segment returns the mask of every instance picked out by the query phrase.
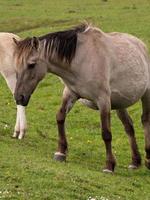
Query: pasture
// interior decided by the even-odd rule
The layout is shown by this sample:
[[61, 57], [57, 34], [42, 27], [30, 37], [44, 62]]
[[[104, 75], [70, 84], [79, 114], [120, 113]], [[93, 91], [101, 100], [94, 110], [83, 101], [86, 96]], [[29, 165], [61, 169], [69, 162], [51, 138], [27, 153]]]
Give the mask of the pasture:
[[[121, 124], [113, 110], [112, 115], [112, 120], [113, 148], [117, 161], [117, 166], [114, 175], [101, 173], [105, 160], [105, 150], [99, 127], [99, 113], [89, 109], [77, 103], [68, 116], [66, 126], [69, 145], [69, 153], [66, 163], [59, 163], [53, 160], [53, 155], [57, 146], [57, 130], [55, 116], [60, 104], [63, 86], [59, 79], [53, 75], [49, 75], [41, 82], [33, 95], [27, 108], [27, 112], [28, 132], [24, 140], [21, 141], [12, 139], [11, 136], [14, 128], [16, 107], [11, 94], [6, 85], [4, 79], [0, 76], [0, 199], [42, 199], [59, 200], [63, 199], [68, 200], [86, 200], [90, 199], [101, 200], [127, 200], [131, 199], [136, 200], [142, 199], [149, 200], [150, 198], [149, 188], [150, 182], [149, 176], [150, 172], [144, 165], [144, 141], [142, 125], [140, 121], [141, 113], [141, 102], [129, 108], [129, 111], [133, 119], [136, 132], [137, 140], [143, 160], [143, 166], [136, 170], [130, 170], [127, 168], [130, 161], [130, 151], [127, 137]], [[72, 1], [68, 0], [42, 1], [37, 0], [29, 1], [31, 0], [22, 1], [16, 0], [12, 1], [6, 0], [7, 1], [0, 0], [0, 30], [4, 32], [12, 32], [17, 34], [22, 37], [36, 35], [36, 36], [50, 32], [64, 29], [79, 23], [85, 20], [91, 22], [105, 31], [114, 31], [127, 32], [135, 35], [140, 38], [150, 47], [150, 4], [148, 0], [134, 0], [130, 1], [112, 0], [76, 0]]]

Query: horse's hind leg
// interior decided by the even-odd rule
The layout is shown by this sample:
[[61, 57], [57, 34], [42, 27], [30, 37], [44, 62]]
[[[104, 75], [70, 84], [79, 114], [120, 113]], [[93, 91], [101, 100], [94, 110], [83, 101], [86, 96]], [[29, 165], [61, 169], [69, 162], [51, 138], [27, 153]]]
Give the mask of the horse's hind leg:
[[142, 116], [141, 118], [144, 129], [145, 143], [145, 147], [146, 155], [145, 164], [148, 169], [150, 169], [150, 90], [147, 90], [145, 94], [144, 95], [141, 100], [142, 100], [142, 105], [143, 111]]
[[63, 97], [62, 104], [56, 116], [57, 123], [58, 129], [58, 147], [57, 151], [54, 156], [54, 159], [60, 161], [64, 161], [66, 160], [67, 146], [67, 140], [65, 130], [65, 119], [67, 114], [71, 109], [76, 101], [78, 99], [76, 95], [70, 91], [66, 86], [63, 92]]
[[129, 166], [129, 168], [135, 169], [139, 166], [141, 165], [141, 158], [136, 141], [134, 129], [132, 120], [129, 115], [127, 111], [128, 110], [123, 109], [121, 110], [117, 110], [117, 114], [119, 118], [124, 126], [125, 132], [126, 132], [128, 136], [131, 149], [132, 157], [132, 162]]

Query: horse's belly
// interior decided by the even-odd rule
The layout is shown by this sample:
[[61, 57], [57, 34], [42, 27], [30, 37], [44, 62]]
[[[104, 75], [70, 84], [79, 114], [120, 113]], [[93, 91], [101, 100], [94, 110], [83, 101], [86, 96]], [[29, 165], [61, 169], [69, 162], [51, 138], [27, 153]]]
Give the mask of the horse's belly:
[[145, 87], [138, 89], [138, 92], [136, 88], [134, 91], [129, 90], [131, 89], [125, 91], [121, 91], [116, 89], [112, 90], [111, 95], [111, 108], [114, 109], [119, 109], [126, 108], [132, 105], [138, 101], [143, 95], [145, 93], [146, 87]]
[[143, 95], [149, 86], [149, 77], [148, 66], [143, 64], [142, 66], [137, 65], [134, 69], [134, 67], [129, 67], [129, 66], [125, 68], [121, 71], [119, 73], [113, 74], [113, 77], [111, 77], [110, 85], [111, 93], [111, 101], [112, 109], [117, 109], [126, 108], [131, 105], [132, 105], [138, 101]]

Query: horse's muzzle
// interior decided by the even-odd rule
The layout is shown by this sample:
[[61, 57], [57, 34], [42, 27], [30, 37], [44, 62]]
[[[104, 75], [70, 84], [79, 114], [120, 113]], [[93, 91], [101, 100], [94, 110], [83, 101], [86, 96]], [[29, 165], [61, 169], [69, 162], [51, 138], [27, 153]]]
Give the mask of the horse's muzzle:
[[30, 95], [28, 96], [26, 96], [22, 94], [20, 95], [16, 95], [15, 93], [14, 97], [15, 95], [16, 104], [18, 105], [27, 106], [30, 99]]

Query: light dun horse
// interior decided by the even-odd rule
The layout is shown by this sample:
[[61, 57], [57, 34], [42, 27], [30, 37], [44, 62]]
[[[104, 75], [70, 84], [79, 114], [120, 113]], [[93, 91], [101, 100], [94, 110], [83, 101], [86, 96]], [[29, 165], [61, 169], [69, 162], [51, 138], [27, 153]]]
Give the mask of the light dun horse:
[[143, 108], [142, 121], [145, 132], [145, 143], [146, 157], [145, 164], [150, 169], [150, 62], [146, 48], [142, 41], [133, 36], [122, 33], [105, 33], [99, 29], [83, 24], [73, 29], [60, 32], [52, 33], [36, 38], [30, 38], [20, 41], [14, 40], [17, 47], [15, 54], [17, 65], [17, 81], [15, 93], [15, 97], [17, 104], [25, 106], [27, 105], [30, 97], [40, 80], [44, 78], [45, 74], [49, 72], [57, 75], [61, 77], [66, 86], [63, 93], [63, 99], [61, 107], [57, 114], [57, 120], [59, 137], [58, 144], [58, 150], [55, 154], [55, 160], [66, 160], [67, 146], [67, 142], [64, 125], [66, 116], [78, 99], [80, 99], [88, 106], [99, 110], [100, 114], [102, 131], [102, 137], [104, 141], [106, 149], [106, 165], [104, 169], [105, 172], [113, 172], [116, 163], [115, 158], [112, 152], [112, 147], [111, 143], [112, 139], [110, 123], [110, 113], [111, 109], [117, 110], [118, 116], [122, 122], [129, 139], [132, 155], [132, 161], [129, 168], [138, 168], [141, 164], [141, 157], [137, 145], [132, 121], [126, 109], [128, 107], [141, 99]]
[[[5, 79], [9, 88], [10, 88], [11, 92], [14, 93], [16, 84], [16, 79], [15, 66], [15, 62], [13, 54], [16, 47], [16, 46], [13, 41], [13, 38], [17, 38], [15, 39], [19, 40], [19, 37], [16, 35], [9, 33], [0, 33], [0, 72]], [[26, 129], [26, 122], [25, 109], [23, 106], [19, 105], [17, 107], [17, 112], [16, 123], [13, 136], [15, 138], [22, 139], [25, 133]]]

